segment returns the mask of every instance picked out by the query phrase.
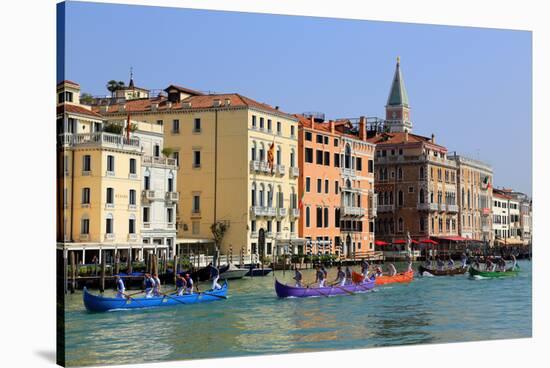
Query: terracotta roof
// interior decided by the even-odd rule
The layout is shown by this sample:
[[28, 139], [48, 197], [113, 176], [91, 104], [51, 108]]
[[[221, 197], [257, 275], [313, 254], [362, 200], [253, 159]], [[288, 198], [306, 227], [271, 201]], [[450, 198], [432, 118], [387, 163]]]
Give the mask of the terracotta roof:
[[97, 118], [101, 118], [101, 115], [96, 112], [93, 111], [81, 106], [70, 104], [62, 104], [64, 105], [57, 106], [57, 114], [61, 114], [66, 112], [69, 113], [73, 113], [83, 115], [85, 115]]
[[171, 84], [171, 85], [167, 87], [164, 91], [168, 92], [168, 90], [173, 88], [176, 89], [181, 92], [187, 93], [193, 95], [203, 95], [203, 93], [198, 91], [193, 90], [188, 88], [177, 85]]
[[[294, 120], [293, 116], [266, 104], [258, 102], [247, 97], [236, 93], [230, 93], [228, 94], [214, 94], [190, 96], [180, 102], [172, 103], [170, 109], [168, 99], [163, 96], [150, 99], [142, 99], [130, 100], [125, 102], [126, 109], [125, 112], [145, 112], [152, 111], [151, 106], [154, 102], [158, 104], [157, 111], [164, 111], [182, 109], [183, 103], [191, 103], [191, 108], [184, 108], [185, 110], [192, 109], [204, 109], [213, 108], [214, 100], [220, 100], [223, 107], [227, 98], [230, 102], [230, 106], [235, 107], [249, 107], [261, 109], [269, 112], [283, 115]], [[107, 113], [117, 113], [119, 109], [119, 104], [112, 104], [107, 107]], [[99, 107], [95, 106], [93, 111], [99, 111]]]
[[[331, 133], [330, 123], [334, 125], [334, 134], [338, 136], [343, 136], [359, 140], [359, 131], [355, 132], [349, 131], [354, 128], [354, 126], [349, 119], [338, 119], [336, 120], [332, 120], [321, 122], [314, 122], [314, 130], [326, 132]], [[299, 120], [299, 124], [303, 127], [308, 129], [312, 129], [312, 123], [311, 118], [298, 114], [293, 115]]]
[[81, 86], [77, 83], [69, 80], [64, 80], [60, 82], [56, 85], [59, 86], [66, 83], [67, 84], [71, 84], [75, 86]]
[[493, 197], [504, 199], [512, 199], [512, 197], [507, 195], [506, 195], [493, 191]]
[[368, 139], [369, 142], [374, 143], [378, 145], [391, 145], [409, 143], [424, 143], [432, 145], [438, 147], [443, 151], [447, 151], [446, 147], [433, 143], [431, 143], [431, 138], [426, 137], [410, 133], [400, 132], [395, 132], [391, 133], [382, 133]]

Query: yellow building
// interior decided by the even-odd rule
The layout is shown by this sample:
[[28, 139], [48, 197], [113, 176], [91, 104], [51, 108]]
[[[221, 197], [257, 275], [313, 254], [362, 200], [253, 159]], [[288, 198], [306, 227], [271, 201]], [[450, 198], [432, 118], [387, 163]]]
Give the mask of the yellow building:
[[80, 87], [76, 82], [64, 81], [57, 85], [58, 181], [57, 236], [58, 244], [66, 250], [75, 250], [82, 251], [82, 262], [90, 261], [93, 256], [101, 257], [104, 250], [109, 250], [109, 257], [113, 256], [115, 250], [128, 249], [132, 246], [141, 248], [140, 229], [140, 195], [141, 149], [139, 139], [106, 132], [102, 117], [88, 107], [81, 105], [79, 99]]
[[[205, 94], [175, 85], [165, 88], [166, 95], [149, 99], [133, 100], [106, 106], [98, 106], [95, 110], [108, 120], [120, 119], [130, 113], [134, 119], [164, 126], [165, 146], [174, 150], [173, 156], [178, 162], [178, 190], [180, 194], [177, 215], [179, 243], [212, 242], [211, 226], [216, 223], [227, 224], [227, 230], [221, 244], [221, 253], [228, 253], [230, 247], [235, 255], [243, 248], [245, 254], [271, 255], [276, 245], [286, 244], [291, 239], [297, 240], [297, 221], [299, 217], [297, 191], [297, 179], [299, 175], [297, 151], [297, 119], [273, 107], [235, 93], [225, 94]], [[268, 150], [273, 143], [274, 169], [267, 164]]]

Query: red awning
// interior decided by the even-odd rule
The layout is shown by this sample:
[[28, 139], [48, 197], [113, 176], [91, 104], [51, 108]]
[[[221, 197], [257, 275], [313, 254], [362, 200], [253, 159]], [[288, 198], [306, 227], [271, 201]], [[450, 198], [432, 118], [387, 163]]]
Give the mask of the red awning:
[[421, 244], [419, 242], [413, 239], [411, 241], [412, 244]]
[[436, 245], [439, 243], [431, 239], [426, 238], [428, 239], [423, 239], [419, 241], [419, 243], [424, 244], [431, 244]]
[[453, 241], [473, 241], [473, 239], [466, 238], [459, 236], [452, 236], [448, 237], [439, 237], [439, 239]]
[[374, 242], [376, 246], [385, 246], [390, 245], [389, 243], [379, 240], [377, 240]]
[[403, 239], [397, 239], [399, 240], [395, 240], [391, 243], [395, 244], [399, 244], [397, 245], [403, 244], [407, 244], [407, 241]]

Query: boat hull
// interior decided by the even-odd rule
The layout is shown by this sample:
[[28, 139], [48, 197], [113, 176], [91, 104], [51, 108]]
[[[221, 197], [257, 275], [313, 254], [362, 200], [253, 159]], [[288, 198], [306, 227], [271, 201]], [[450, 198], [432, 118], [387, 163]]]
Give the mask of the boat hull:
[[272, 272], [272, 269], [270, 268], [250, 268], [246, 274], [244, 275], [247, 276], [251, 276], [255, 277], [260, 276], [265, 276]]
[[318, 288], [304, 288], [291, 286], [280, 283], [278, 280], [275, 280], [275, 289], [277, 296], [281, 298], [294, 297], [298, 298], [307, 297], [325, 297], [339, 295], [350, 295], [353, 293], [363, 293], [371, 290], [374, 288], [375, 284], [374, 280], [370, 280], [359, 284], [351, 284], [343, 286], [337, 286]]
[[450, 269], [442, 270], [429, 269], [421, 265], [420, 265], [418, 270], [421, 275], [425, 272], [426, 272], [434, 276], [446, 276], [461, 275], [465, 274], [468, 270], [468, 268], [464, 267], [454, 268]]
[[472, 267], [470, 267], [468, 271], [471, 277], [472, 276], [479, 276], [487, 278], [513, 277], [518, 275], [519, 270], [515, 269], [511, 269], [504, 271], [497, 271], [493, 272], [489, 271], [479, 271]]
[[240, 279], [244, 277], [249, 271], [250, 270], [242, 269], [229, 269], [220, 275], [221, 280], [222, 279], [229, 280]]
[[[375, 285], [384, 285], [394, 283], [407, 283], [412, 281], [414, 277], [414, 271], [408, 271], [410, 272], [399, 273], [394, 276], [390, 276], [386, 275], [376, 277], [375, 281]], [[356, 272], [352, 272], [352, 278], [353, 282], [361, 282], [363, 279], [363, 275]]]
[[104, 312], [112, 310], [137, 309], [159, 307], [179, 306], [223, 300], [227, 296], [228, 286], [225, 282], [220, 289], [214, 291], [210, 290], [204, 292], [184, 295], [180, 296], [175, 295], [147, 298], [142, 297], [125, 299], [113, 297], [105, 297], [98, 295], [91, 294], [85, 287], [83, 291], [83, 299], [84, 305], [89, 312]]

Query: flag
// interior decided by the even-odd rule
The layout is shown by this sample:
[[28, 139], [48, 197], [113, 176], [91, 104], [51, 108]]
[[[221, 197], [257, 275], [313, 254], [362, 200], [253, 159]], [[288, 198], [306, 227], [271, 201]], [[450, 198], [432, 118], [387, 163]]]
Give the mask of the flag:
[[302, 192], [302, 195], [299, 201], [298, 205], [298, 209], [301, 210], [302, 210], [302, 209], [304, 205], [303, 200], [305, 192]]
[[272, 173], [273, 173], [274, 163], [274, 140], [269, 148], [267, 155], [267, 160], [269, 168], [270, 166], [271, 172]]

